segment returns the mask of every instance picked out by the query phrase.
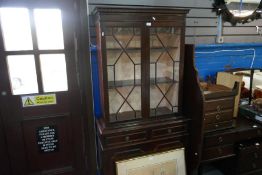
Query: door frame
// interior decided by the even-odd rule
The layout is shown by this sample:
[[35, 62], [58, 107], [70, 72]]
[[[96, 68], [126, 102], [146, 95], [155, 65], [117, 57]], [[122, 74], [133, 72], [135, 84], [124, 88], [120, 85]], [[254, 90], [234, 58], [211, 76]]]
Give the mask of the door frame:
[[92, 73], [91, 60], [91, 56], [89, 47], [90, 45], [89, 13], [88, 4], [88, 0], [77, 0], [77, 5], [79, 9], [79, 15], [78, 20], [79, 30], [77, 35], [78, 41], [78, 54], [79, 62], [78, 66], [80, 75], [80, 84], [82, 101], [83, 117], [84, 140], [85, 142], [84, 156], [85, 162], [87, 168], [86, 171], [92, 175], [96, 175], [98, 170], [97, 166], [98, 168], [96, 137], [95, 120], [93, 108], [92, 78], [91, 73]]
[[0, 139], [1, 137], [0, 142], [0, 174], [6, 174], [6, 175], [10, 174], [10, 163], [8, 154], [8, 150], [6, 142], [6, 137], [4, 129], [4, 128], [1, 112], [0, 110]]
[[[81, 116], [78, 120], [79, 122], [72, 123], [73, 130], [77, 130], [77, 128], [81, 127], [81, 132], [72, 133], [81, 135], [76, 135], [78, 142], [81, 146], [77, 146], [79, 150], [79, 153], [75, 153], [74, 158], [76, 159], [75, 166], [80, 169], [79, 175], [88, 174], [95, 175], [97, 170], [96, 149], [95, 128], [93, 110], [92, 86], [91, 75], [90, 51], [89, 50], [89, 25], [88, 2], [85, 0], [74, 0], [74, 4], [78, 11], [74, 16], [76, 27], [75, 35], [76, 43], [75, 43], [78, 47], [75, 51], [76, 56], [77, 64], [74, 69], [77, 71], [79, 80], [80, 87], [77, 89], [80, 93], [81, 101], [81, 106], [79, 107]], [[22, 5], [30, 3], [31, 0], [21, 0], [23, 1], [13, 0], [15, 1], [0, 2], [0, 6], [8, 6], [6, 5], [15, 6]], [[6, 161], [8, 158], [7, 151], [4, 151], [5, 155], [2, 156], [0, 151], [1, 158], [0, 163], [1, 167], [10, 167], [10, 160]], [[5, 135], [4, 130], [5, 127], [0, 112], [0, 137], [3, 130], [3, 135]], [[8, 145], [4, 142], [0, 142], [0, 150], [8, 150]], [[1, 82], [5, 82], [5, 86], [9, 86], [9, 80], [1, 78]], [[32, 2], [37, 3], [42, 3], [44, 0], [32, 0]], [[0, 168], [1, 175], [2, 174], [10, 174], [9, 169], [6, 169], [4, 173], [2, 173]], [[52, 4], [54, 1], [50, 0], [46, 0], [47, 7], [50, 1]], [[57, 3], [63, 2], [63, 0], [56, 0]], [[0, 86], [0, 89], [7, 89], [5, 88]], [[77, 123], [81, 123], [81, 126], [77, 125]], [[0, 56], [4, 56], [1, 52]]]

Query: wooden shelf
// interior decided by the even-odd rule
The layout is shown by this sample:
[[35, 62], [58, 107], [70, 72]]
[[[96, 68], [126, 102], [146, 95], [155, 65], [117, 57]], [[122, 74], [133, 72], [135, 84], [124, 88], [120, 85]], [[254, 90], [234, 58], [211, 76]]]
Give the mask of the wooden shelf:
[[[119, 87], [132, 86], [141, 86], [141, 79], [136, 79], [136, 81], [132, 80], [125, 80], [119, 81], [115, 81], [115, 84], [114, 81], [109, 81], [108, 84], [108, 88], [110, 89]], [[158, 78], [155, 80], [154, 78], [150, 78], [150, 83], [151, 85], [162, 84], [166, 84], [177, 83], [177, 81], [175, 80], [173, 80], [167, 77], [160, 77], [162, 78]]]
[[153, 117], [164, 115], [167, 115], [175, 112], [171, 112], [173, 111], [166, 107], [160, 107], [156, 109], [156, 111], [155, 113], [155, 109], [150, 109], [150, 116]]
[[[141, 111], [125, 111], [127, 112], [118, 113], [116, 118], [116, 114], [110, 114], [110, 122], [115, 123], [113, 122], [118, 122], [122, 121], [138, 119], [142, 118]], [[158, 107], [156, 112], [155, 114], [155, 109], [150, 109], [150, 115], [151, 117], [155, 117], [165, 115], [167, 115], [175, 112], [171, 112], [173, 111], [169, 109], [170, 108], [164, 107], [159, 107], [159, 109]], [[136, 112], [136, 116], [135, 114]]]
[[127, 112], [123, 112], [116, 114], [118, 115], [114, 114], [110, 114], [110, 121], [111, 123], [123, 121], [132, 120], [142, 118], [141, 111], [125, 111]]
[[[127, 48], [124, 50], [129, 51], [139, 51], [143, 48], [139, 47], [133, 47], [131, 48]], [[120, 48], [108, 48], [105, 50], [110, 51], [121, 51], [124, 49]], [[165, 48], [163, 47], [151, 47], [150, 50], [162, 50]], [[176, 49], [179, 47], [166, 47], [166, 49]]]

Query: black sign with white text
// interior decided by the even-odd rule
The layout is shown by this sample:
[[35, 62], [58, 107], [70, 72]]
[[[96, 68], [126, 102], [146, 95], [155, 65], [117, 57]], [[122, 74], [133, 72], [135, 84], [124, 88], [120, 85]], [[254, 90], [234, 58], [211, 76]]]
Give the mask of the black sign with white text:
[[47, 153], [54, 152], [58, 151], [58, 137], [57, 130], [56, 126], [45, 126], [37, 128], [37, 142], [39, 150], [42, 153]]

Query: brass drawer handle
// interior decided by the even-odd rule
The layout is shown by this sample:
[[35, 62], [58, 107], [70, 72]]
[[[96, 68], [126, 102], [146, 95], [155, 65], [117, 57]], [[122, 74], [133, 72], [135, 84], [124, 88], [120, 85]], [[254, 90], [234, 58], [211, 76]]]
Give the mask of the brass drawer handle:
[[219, 143], [222, 143], [223, 141], [223, 137], [219, 137], [218, 139]]
[[129, 141], [130, 139], [129, 135], [128, 137], [127, 135], [125, 138], [125, 141]]
[[221, 107], [219, 104], [216, 108], [218, 112], [220, 112], [222, 107]]
[[223, 151], [222, 150], [221, 148], [218, 148], [218, 151], [220, 155], [221, 155]]
[[256, 153], [254, 153], [254, 158], [257, 159], [258, 158], [258, 154]]
[[255, 169], [257, 168], [257, 165], [254, 163], [252, 163], [252, 168]]
[[221, 118], [221, 117], [218, 113], [216, 116], [216, 120], [220, 120]]

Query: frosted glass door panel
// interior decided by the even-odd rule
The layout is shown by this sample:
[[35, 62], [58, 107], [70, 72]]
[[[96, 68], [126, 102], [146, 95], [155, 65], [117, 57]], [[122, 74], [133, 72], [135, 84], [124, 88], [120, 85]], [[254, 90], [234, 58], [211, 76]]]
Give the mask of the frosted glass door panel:
[[141, 40], [141, 32], [139, 28], [127, 27], [113, 27], [107, 29], [105, 33], [106, 41], [107, 66], [108, 84], [109, 101], [109, 105], [110, 121], [113, 122], [117, 121], [130, 120], [138, 118], [141, 118]]
[[41, 68], [43, 84], [44, 92], [48, 92], [67, 91], [68, 89], [67, 74], [66, 70], [66, 66], [65, 55], [63, 54], [41, 54], [40, 57]]
[[150, 28], [150, 84], [151, 82], [150, 91], [150, 116], [154, 117], [156, 116], [170, 114], [178, 112], [178, 107], [179, 85], [179, 76], [180, 54], [180, 47], [181, 29], [174, 27], [157, 27], [155, 28]]
[[38, 86], [36, 72], [34, 56], [32, 55], [21, 55], [17, 56], [7, 56], [7, 60], [9, 72], [9, 76], [11, 84], [13, 95], [29, 94], [34, 93], [38, 93]]
[[64, 43], [63, 34], [62, 21], [61, 10], [57, 9], [35, 9], [34, 12], [34, 17], [35, 21], [37, 38], [38, 43], [38, 47], [41, 51], [42, 50], [64, 49]]
[[24, 8], [0, 8], [0, 20], [2, 28], [5, 50], [8, 51], [30, 50], [34, 49], [33, 48], [31, 33], [29, 17], [29, 13], [28, 9]]

